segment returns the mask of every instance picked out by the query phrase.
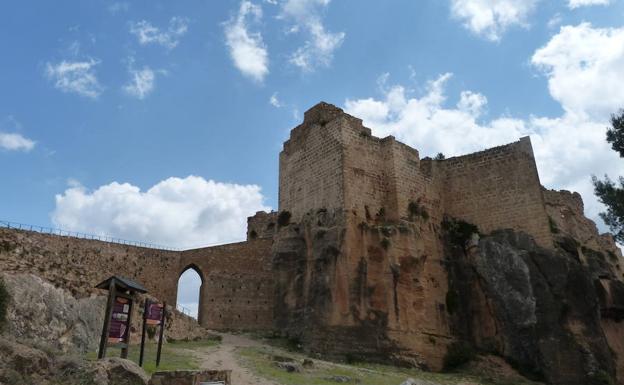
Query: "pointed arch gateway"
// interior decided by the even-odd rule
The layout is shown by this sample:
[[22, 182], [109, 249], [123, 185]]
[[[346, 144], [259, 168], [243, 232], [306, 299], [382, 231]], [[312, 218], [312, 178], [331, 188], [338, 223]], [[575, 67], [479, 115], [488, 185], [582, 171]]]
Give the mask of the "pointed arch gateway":
[[203, 316], [202, 306], [203, 292], [205, 280], [205, 276], [200, 267], [193, 263], [191, 263], [179, 271], [177, 286], [176, 308], [196, 318], [200, 324], [202, 324]]

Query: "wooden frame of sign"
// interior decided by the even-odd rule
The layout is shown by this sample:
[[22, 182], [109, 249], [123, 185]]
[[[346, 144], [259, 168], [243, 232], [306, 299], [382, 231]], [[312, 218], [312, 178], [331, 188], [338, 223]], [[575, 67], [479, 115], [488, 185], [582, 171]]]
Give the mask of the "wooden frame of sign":
[[166, 306], [166, 301], [161, 304], [146, 299], [144, 307], [142, 333], [140, 351], [139, 366], [143, 366], [144, 356], [145, 337], [148, 325], [156, 325], [160, 326], [157, 353], [156, 367], [158, 367], [160, 363], [165, 324]]
[[104, 320], [98, 353], [98, 359], [104, 358], [108, 347], [121, 347], [121, 358], [127, 358], [130, 338], [130, 330], [132, 317], [134, 294], [138, 292], [146, 293], [146, 289], [139, 284], [127, 278], [116, 276], [115, 275], [95, 286], [98, 288], [108, 290], [108, 297]]

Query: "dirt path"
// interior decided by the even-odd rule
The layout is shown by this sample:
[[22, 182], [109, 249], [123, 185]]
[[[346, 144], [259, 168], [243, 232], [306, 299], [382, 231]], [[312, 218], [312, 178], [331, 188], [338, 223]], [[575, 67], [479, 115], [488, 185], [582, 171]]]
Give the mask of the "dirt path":
[[235, 350], [241, 347], [261, 346], [261, 344], [244, 336], [228, 334], [216, 333], [222, 336], [222, 340], [219, 345], [211, 348], [203, 349], [196, 351], [201, 361], [201, 366], [203, 369], [224, 370], [232, 370], [232, 385], [280, 385], [273, 382], [257, 376], [252, 373], [249, 369], [242, 367], [236, 357]]

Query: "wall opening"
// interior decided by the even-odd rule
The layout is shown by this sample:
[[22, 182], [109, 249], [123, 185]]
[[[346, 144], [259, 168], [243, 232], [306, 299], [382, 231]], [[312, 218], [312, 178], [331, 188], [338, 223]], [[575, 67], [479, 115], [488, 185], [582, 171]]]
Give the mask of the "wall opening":
[[201, 320], [201, 297], [202, 287], [204, 279], [200, 269], [194, 265], [188, 265], [180, 275], [178, 281], [176, 304], [176, 308], [180, 311], [198, 320]]

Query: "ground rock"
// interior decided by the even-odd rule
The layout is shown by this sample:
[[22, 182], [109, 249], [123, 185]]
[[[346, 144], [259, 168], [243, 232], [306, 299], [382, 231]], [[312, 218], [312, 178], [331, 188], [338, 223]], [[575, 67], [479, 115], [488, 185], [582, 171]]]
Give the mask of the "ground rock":
[[149, 381], [149, 376], [137, 365], [133, 362], [128, 360], [115, 357], [99, 360], [96, 365], [97, 378], [101, 381], [101, 385], [147, 385]]
[[277, 362], [276, 361], [275, 366], [287, 372], [294, 372], [299, 373], [303, 371], [303, 368], [301, 364], [297, 362]]

